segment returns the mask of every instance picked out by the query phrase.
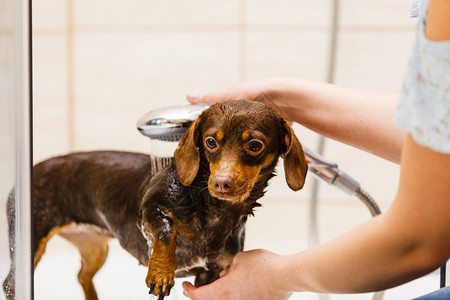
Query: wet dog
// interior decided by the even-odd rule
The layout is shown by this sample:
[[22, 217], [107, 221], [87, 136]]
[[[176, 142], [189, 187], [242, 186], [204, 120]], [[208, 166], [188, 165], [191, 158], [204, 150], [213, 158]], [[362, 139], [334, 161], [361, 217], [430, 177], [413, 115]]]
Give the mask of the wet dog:
[[[153, 172], [148, 155], [126, 152], [103, 151], [76, 153], [49, 159], [35, 166], [33, 179], [34, 249], [34, 268], [38, 264], [51, 237], [58, 234], [73, 243], [80, 251], [82, 263], [78, 278], [87, 300], [98, 299], [92, 280], [105, 261], [108, 249], [108, 241], [113, 237], [142, 264], [148, 266], [146, 281], [151, 293], [162, 299], [169, 294], [174, 282], [174, 277], [196, 275], [195, 285], [200, 286], [214, 281], [222, 270], [230, 265], [234, 255], [244, 248], [244, 226], [248, 216], [252, 214], [270, 179], [274, 173], [279, 157], [283, 156], [286, 182], [291, 189], [298, 190], [303, 187], [307, 170], [307, 164], [302, 148], [289, 123], [273, 109], [263, 104], [249, 101], [230, 101], [213, 105], [199, 116], [182, 137], [175, 152], [173, 161], [169, 167]], [[8, 299], [14, 299], [14, 250], [10, 256], [13, 264], [4, 286]], [[14, 247], [14, 197], [10, 196], [9, 204], [10, 248]]]

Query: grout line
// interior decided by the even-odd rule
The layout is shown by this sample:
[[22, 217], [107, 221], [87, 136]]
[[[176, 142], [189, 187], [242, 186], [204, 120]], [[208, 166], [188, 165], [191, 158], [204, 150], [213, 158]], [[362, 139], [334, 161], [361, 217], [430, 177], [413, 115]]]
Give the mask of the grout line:
[[75, 106], [74, 91], [74, 57], [73, 53], [74, 41], [73, 13], [73, 0], [67, 0], [67, 25], [66, 29], [67, 41], [67, 89], [68, 97], [67, 101], [68, 107], [68, 116], [67, 120], [68, 124], [68, 147], [69, 153], [73, 151], [75, 147], [75, 128], [74, 120], [75, 122], [74, 111]]
[[[246, 33], [250, 31], [255, 32], [260, 32], [264, 33], [268, 31], [279, 32], [290, 32], [299, 33], [310, 32], [315, 33], [328, 32], [329, 28], [325, 26], [291, 25], [249, 25], [245, 23], [245, 9], [243, 3], [239, 8], [239, 23], [236, 25], [153, 25], [146, 26], [120, 25], [90, 26], [74, 26], [73, 23], [69, 24], [72, 34], [77, 33], [81, 34], [92, 33], [127, 33], [187, 33], [191, 32], [200, 33], [225, 32], [232, 32], [244, 30]], [[410, 32], [414, 31], [414, 26], [384, 26], [380, 27], [370, 26], [344, 26], [339, 27], [339, 32], [391, 32], [395, 33], [402, 32]], [[54, 35], [67, 33], [67, 30], [49, 29], [33, 29], [33, 34], [44, 35]]]
[[[248, 29], [258, 31], [287, 31], [310, 32], [329, 32], [329, 26], [299, 25], [248, 25]], [[404, 32], [408, 32], [414, 30], [414, 25], [410, 26], [355, 26], [339, 25], [337, 29], [341, 32]]]

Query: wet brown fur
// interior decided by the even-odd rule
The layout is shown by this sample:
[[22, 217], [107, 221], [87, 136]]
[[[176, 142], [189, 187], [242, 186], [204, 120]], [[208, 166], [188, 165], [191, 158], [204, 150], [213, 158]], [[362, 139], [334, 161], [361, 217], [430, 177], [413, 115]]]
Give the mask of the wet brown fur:
[[[148, 266], [146, 282], [152, 293], [162, 299], [169, 294], [176, 276], [196, 275], [196, 286], [208, 284], [218, 278], [220, 271], [229, 266], [234, 255], [243, 250], [244, 236], [244, 226], [248, 216], [259, 205], [257, 201], [263, 194], [280, 156], [284, 155], [286, 180], [291, 189], [298, 190], [303, 186], [306, 174], [307, 166], [302, 149], [289, 124], [272, 109], [262, 104], [248, 101], [231, 101], [214, 105], [200, 115], [180, 141], [172, 165], [152, 175], [149, 155], [135, 153], [107, 151], [76, 153], [50, 159], [34, 166], [34, 236], [35, 268], [44, 252], [46, 244], [53, 235], [58, 234], [72, 242], [80, 251], [82, 262], [79, 278], [87, 299], [98, 299], [92, 280], [106, 259], [109, 239], [117, 238], [122, 246], [142, 264]], [[215, 176], [231, 178], [232, 192], [221, 194], [213, 184]], [[10, 300], [14, 297], [14, 262], [10, 273], [4, 284], [5, 292]], [[263, 150], [256, 155], [249, 150], [249, 142], [255, 138], [264, 144]], [[14, 233], [14, 197], [9, 197], [9, 229]], [[205, 146], [205, 135], [216, 137], [218, 148], [213, 151]], [[10, 236], [10, 246], [14, 246], [14, 236]], [[10, 258], [14, 261], [14, 250]]]

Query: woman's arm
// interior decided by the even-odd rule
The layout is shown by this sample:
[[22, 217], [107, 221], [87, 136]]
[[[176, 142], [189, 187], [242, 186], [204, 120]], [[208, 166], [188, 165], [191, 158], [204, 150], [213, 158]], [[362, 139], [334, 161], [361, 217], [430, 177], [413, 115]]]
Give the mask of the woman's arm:
[[450, 155], [436, 152], [419, 145], [408, 135], [405, 142], [399, 189], [392, 207], [384, 214], [369, 221], [339, 238], [331, 242], [310, 250], [285, 258], [285, 266], [292, 281], [286, 284], [287, 290], [299, 290], [303, 289], [311, 291], [338, 293], [367, 292], [389, 288], [421, 276], [435, 269], [448, 259], [450, 252], [450, 190], [448, 172], [450, 165]]
[[431, 0], [429, 4], [427, 16], [427, 22], [425, 30], [426, 37], [431, 40], [436, 41], [446, 40], [450, 40], [450, 18], [449, 14], [450, 10], [450, 1], [446, 0]]
[[404, 132], [394, 126], [393, 121], [394, 113], [397, 101], [397, 94], [391, 94], [367, 92], [308, 80], [288, 78], [274, 78], [271, 79], [238, 85], [228, 90], [210, 93], [200, 96], [187, 95], [188, 100], [192, 103], [214, 103], [220, 101], [234, 99], [244, 99], [260, 101], [274, 107], [288, 119], [299, 123], [320, 134], [356, 147], [390, 160], [399, 164]]
[[[450, 155], [437, 152], [416, 143], [410, 134], [406, 134], [401, 161], [401, 173], [398, 191], [391, 208], [384, 214], [366, 223], [333, 241], [313, 249], [284, 258], [284, 267], [292, 281], [286, 282], [285, 289], [290, 290], [303, 290], [338, 293], [366, 292], [390, 288], [424, 275], [444, 263], [450, 255], [450, 179], [448, 172], [450, 165]], [[427, 38], [437, 40], [450, 40], [450, 1], [442, 0], [431, 0], [429, 5], [426, 28]]]
[[[302, 101], [298, 101], [293, 97], [289, 97], [284, 111], [293, 113], [289, 116], [293, 120], [314, 131], [325, 136], [356, 147], [392, 161], [399, 163], [403, 137], [403, 131], [395, 127], [393, 123], [394, 114], [398, 96], [397, 94], [376, 93], [341, 87], [330, 84], [306, 81], [296, 83], [292, 82], [288, 83]], [[285, 88], [284, 94], [288, 93], [289, 89]], [[296, 90], [293, 85], [298, 86]]]

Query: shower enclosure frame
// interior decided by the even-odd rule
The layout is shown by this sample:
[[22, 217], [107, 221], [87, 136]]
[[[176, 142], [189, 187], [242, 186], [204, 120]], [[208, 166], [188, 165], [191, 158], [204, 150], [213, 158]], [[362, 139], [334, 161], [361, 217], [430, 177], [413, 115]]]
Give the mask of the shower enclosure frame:
[[15, 184], [15, 210], [16, 214], [15, 223], [15, 299], [28, 300], [33, 299], [33, 269], [34, 265], [33, 261], [32, 238], [32, 191], [31, 187], [32, 175], [32, 118], [32, 35], [31, 24], [32, 26], [31, 0], [15, 0], [13, 7], [15, 19], [14, 30], [14, 74], [15, 126], [15, 160], [16, 165]]

